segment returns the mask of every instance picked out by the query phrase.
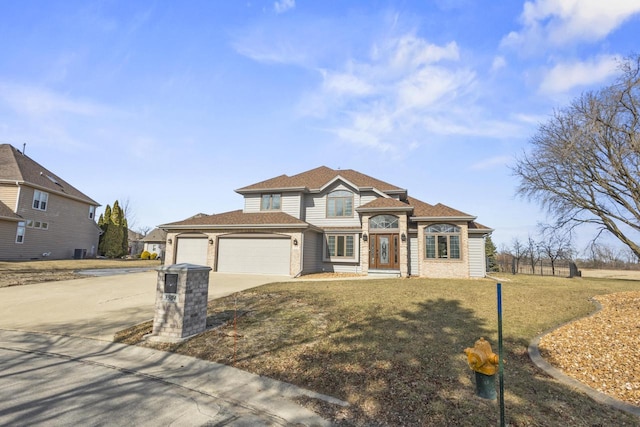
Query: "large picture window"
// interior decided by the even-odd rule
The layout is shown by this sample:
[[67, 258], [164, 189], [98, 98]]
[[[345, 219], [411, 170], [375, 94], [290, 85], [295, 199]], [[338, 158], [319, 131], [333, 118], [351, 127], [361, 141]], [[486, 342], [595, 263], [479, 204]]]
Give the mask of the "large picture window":
[[281, 210], [281, 194], [263, 194], [261, 200], [261, 211], [276, 210]]
[[37, 190], [35, 190], [34, 193], [33, 205], [32, 205], [34, 209], [45, 211], [47, 206], [48, 198], [48, 193]]
[[449, 224], [434, 224], [425, 228], [425, 240], [426, 244], [425, 253], [425, 257], [429, 259], [461, 259], [460, 242], [460, 227]]
[[353, 195], [351, 192], [344, 190], [338, 190], [330, 193], [327, 197], [327, 217], [353, 217]]
[[354, 258], [354, 235], [326, 235], [326, 258]]

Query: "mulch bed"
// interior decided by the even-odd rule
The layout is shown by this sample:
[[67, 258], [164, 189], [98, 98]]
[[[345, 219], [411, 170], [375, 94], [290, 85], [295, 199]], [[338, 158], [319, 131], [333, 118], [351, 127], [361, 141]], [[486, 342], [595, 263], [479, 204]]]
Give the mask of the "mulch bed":
[[602, 295], [595, 298], [602, 306], [602, 310], [591, 316], [568, 324], [543, 337], [539, 346], [541, 354], [545, 359], [568, 375], [593, 388], [610, 396], [634, 405], [640, 406], [640, 364], [638, 360], [638, 351], [640, 347], [640, 292], [623, 292], [609, 295]]

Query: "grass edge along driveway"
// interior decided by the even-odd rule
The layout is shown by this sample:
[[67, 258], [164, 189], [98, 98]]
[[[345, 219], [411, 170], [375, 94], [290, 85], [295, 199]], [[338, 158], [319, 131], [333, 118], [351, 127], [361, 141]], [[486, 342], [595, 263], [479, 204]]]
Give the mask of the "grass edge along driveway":
[[[497, 404], [474, 396], [473, 374], [467, 367], [463, 349], [482, 336], [489, 340], [497, 353], [497, 325], [495, 280], [442, 280], [410, 279], [299, 282], [275, 283], [210, 302], [210, 321], [225, 325], [180, 344], [161, 344], [160, 348], [226, 364], [341, 398], [351, 403], [350, 408], [334, 407], [321, 402], [307, 401], [308, 406], [340, 425], [495, 425], [498, 420]], [[595, 309], [590, 299], [595, 295], [624, 291], [640, 291], [640, 282], [603, 279], [567, 279], [530, 276], [503, 276], [503, 307], [505, 360], [505, 393], [507, 421], [512, 426], [538, 425], [605, 426], [640, 425], [639, 419], [599, 404], [550, 378], [531, 363], [527, 354], [527, 345], [536, 335], [562, 323], [591, 313]], [[122, 333], [118, 339], [133, 343], [150, 330], [150, 324]], [[237, 317], [236, 328], [233, 321], [234, 312]]]

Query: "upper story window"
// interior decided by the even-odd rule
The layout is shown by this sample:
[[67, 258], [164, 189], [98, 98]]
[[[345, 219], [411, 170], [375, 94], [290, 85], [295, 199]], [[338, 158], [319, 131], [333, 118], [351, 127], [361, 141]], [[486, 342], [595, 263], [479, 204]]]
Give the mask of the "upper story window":
[[425, 258], [436, 259], [461, 259], [460, 242], [460, 227], [449, 224], [434, 224], [425, 228], [425, 240], [426, 244], [425, 253]]
[[90, 206], [89, 207], [89, 219], [94, 219], [95, 215], [95, 211], [96, 207], [92, 205]]
[[399, 229], [399, 222], [398, 217], [391, 215], [379, 215], [372, 217], [369, 221], [369, 229]]
[[328, 194], [327, 199], [327, 217], [353, 217], [353, 195], [351, 192], [344, 190], [337, 190]]
[[48, 193], [37, 190], [35, 190], [34, 193], [33, 205], [32, 205], [34, 210], [35, 209], [45, 211], [47, 206], [48, 198]]
[[276, 210], [281, 210], [281, 194], [263, 194], [261, 198], [261, 211]]
[[23, 221], [18, 222], [18, 223], [16, 235], [16, 243], [22, 243], [24, 242], [25, 230], [25, 222]]

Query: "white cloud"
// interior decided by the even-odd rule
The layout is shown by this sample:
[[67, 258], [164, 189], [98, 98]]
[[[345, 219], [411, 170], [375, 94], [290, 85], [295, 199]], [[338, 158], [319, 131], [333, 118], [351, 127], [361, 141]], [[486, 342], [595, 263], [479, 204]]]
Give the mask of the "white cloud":
[[280, 14], [292, 9], [295, 8], [295, 0], [279, 0], [281, 1], [276, 1], [274, 4], [274, 9], [276, 13]]
[[526, 2], [520, 18], [523, 24], [523, 29], [518, 32], [511, 32], [502, 41], [502, 45], [529, 50], [536, 49], [543, 49], [547, 46], [560, 46], [582, 41], [591, 42], [603, 39], [634, 15], [640, 13], [640, 0], [535, 0]]
[[482, 170], [493, 169], [499, 167], [503, 167], [509, 165], [513, 160], [513, 156], [503, 155], [499, 156], [488, 158], [471, 165], [471, 170]]
[[503, 68], [507, 65], [506, 59], [502, 56], [496, 56], [493, 61], [492, 64], [491, 71], [495, 72]]
[[76, 115], [95, 116], [110, 110], [107, 107], [90, 101], [78, 99], [46, 89], [32, 86], [27, 86], [12, 84], [0, 83], [0, 101], [6, 104], [12, 109], [18, 112], [34, 116], [38, 116], [59, 113], [71, 113]]
[[590, 61], [584, 62], [562, 63], [555, 65], [545, 76], [540, 86], [540, 91], [545, 94], [564, 93], [577, 86], [586, 86], [602, 82], [613, 75], [617, 72], [620, 59], [618, 56], [602, 56]]

